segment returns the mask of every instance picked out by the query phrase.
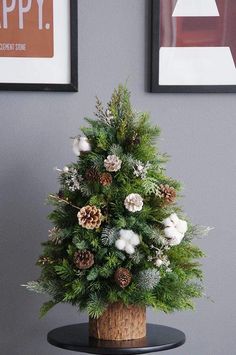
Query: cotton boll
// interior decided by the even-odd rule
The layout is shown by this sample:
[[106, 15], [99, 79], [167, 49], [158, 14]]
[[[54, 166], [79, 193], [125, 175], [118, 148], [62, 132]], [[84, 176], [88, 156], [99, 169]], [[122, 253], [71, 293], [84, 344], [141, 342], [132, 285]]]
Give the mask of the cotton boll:
[[119, 239], [115, 242], [115, 246], [120, 250], [125, 250], [125, 252], [131, 255], [132, 254], [134, 254], [135, 250], [135, 246], [139, 245], [140, 243], [140, 237], [135, 233], [131, 230], [128, 230], [122, 229], [119, 232]]
[[136, 234], [134, 232], [130, 240], [130, 244], [134, 246], [136, 246], [140, 244], [140, 237]]
[[126, 246], [126, 241], [122, 239], [118, 239], [115, 243], [116, 248], [119, 250], [124, 250]]
[[180, 234], [176, 229], [176, 228], [172, 226], [173, 227], [168, 227], [164, 229], [165, 236], [170, 239], [175, 237], [175, 236]]
[[135, 253], [135, 249], [134, 248], [131, 244], [127, 243], [125, 247], [125, 252], [130, 255], [131, 255]]
[[123, 229], [120, 229], [119, 231], [119, 235], [122, 239], [123, 237], [124, 235], [125, 237], [127, 230]]
[[180, 233], [185, 234], [188, 228], [187, 226], [187, 222], [183, 220], [179, 220], [179, 221], [176, 226], [176, 228]]
[[129, 241], [131, 238], [133, 234], [132, 230], [128, 230], [122, 229], [119, 231], [120, 238], [121, 238], [126, 241]]
[[69, 171], [69, 169], [66, 165], [63, 169], [64, 174], [65, 173], [68, 173]]
[[76, 156], [80, 156], [80, 152], [79, 143], [79, 141], [80, 143], [79, 138], [75, 138], [73, 142], [73, 151]]
[[169, 240], [169, 245], [173, 246], [174, 245], [178, 245], [181, 241], [182, 240], [184, 235], [182, 233], [178, 232], [176, 228], [174, 227], [168, 227], [164, 229], [164, 232], [167, 238], [171, 240]]
[[180, 220], [179, 219], [176, 213], [174, 213], [170, 215], [170, 218], [174, 225], [176, 226]]
[[164, 219], [162, 223], [163, 223], [165, 227], [172, 227], [174, 225], [171, 219], [170, 218], [169, 216], [168, 218]]
[[166, 236], [169, 240], [169, 245], [171, 246], [178, 245], [182, 240], [184, 235], [178, 231], [175, 227], [168, 227], [164, 229], [164, 232]]
[[179, 235], [176, 235], [174, 238], [170, 239], [169, 244], [171, 246], [179, 245], [181, 242], [184, 236], [183, 234], [179, 233]]
[[88, 137], [76, 137], [73, 142], [73, 151], [76, 156], [80, 156], [80, 153], [83, 152], [91, 151], [91, 147], [89, 142], [87, 138]]
[[79, 142], [79, 147], [80, 151], [84, 152], [91, 151], [91, 147], [89, 142], [87, 138], [88, 137], [80, 137]]

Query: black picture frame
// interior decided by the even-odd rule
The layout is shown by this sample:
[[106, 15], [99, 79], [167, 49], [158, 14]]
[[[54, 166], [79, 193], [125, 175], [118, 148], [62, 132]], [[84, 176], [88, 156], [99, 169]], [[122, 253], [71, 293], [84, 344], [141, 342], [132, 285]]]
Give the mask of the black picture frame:
[[160, 29], [160, 0], [151, 0], [151, 72], [150, 87], [150, 91], [154, 93], [236, 93], [236, 85], [189, 85], [185, 86], [175, 85], [159, 85], [159, 57], [160, 41], [159, 37]]
[[49, 92], [53, 91], [62, 92], [78, 92], [78, 4], [77, 0], [70, 0], [70, 61], [71, 65], [70, 78], [70, 83], [66, 84], [38, 83], [0, 83], [0, 91], [42, 91]]

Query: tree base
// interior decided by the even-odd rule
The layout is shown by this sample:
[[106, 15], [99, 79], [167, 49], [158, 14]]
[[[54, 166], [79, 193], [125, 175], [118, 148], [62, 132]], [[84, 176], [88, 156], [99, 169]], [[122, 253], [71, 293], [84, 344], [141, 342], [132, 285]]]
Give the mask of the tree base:
[[132, 340], [142, 338], [146, 336], [146, 307], [134, 306], [135, 305], [126, 306], [122, 303], [118, 302], [109, 305], [107, 309], [102, 316], [97, 319], [89, 318], [89, 335], [94, 338], [104, 340]]

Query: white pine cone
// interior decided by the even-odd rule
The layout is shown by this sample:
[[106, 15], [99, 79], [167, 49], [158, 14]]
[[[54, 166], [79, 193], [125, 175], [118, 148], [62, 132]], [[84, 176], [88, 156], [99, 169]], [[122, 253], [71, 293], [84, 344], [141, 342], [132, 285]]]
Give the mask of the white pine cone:
[[122, 162], [119, 158], [118, 156], [114, 155], [108, 155], [106, 159], [104, 161], [104, 165], [107, 171], [110, 172], [118, 172], [116, 171], [120, 170]]
[[125, 200], [124, 203], [125, 206], [128, 211], [133, 212], [141, 211], [143, 206], [143, 199], [140, 195], [136, 193], [131, 193], [133, 194], [128, 195]]

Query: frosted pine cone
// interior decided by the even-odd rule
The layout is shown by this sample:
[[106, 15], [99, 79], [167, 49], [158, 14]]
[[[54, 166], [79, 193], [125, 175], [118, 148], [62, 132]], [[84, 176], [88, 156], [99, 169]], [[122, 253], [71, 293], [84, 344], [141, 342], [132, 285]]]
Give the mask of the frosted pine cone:
[[100, 179], [99, 180], [101, 185], [106, 186], [110, 185], [112, 182], [112, 175], [108, 173], [103, 173], [100, 175]]
[[88, 250], [82, 250], [84, 251], [79, 251], [75, 253], [74, 260], [76, 267], [81, 270], [86, 269], [88, 269], [93, 266], [94, 262], [94, 255]]
[[129, 212], [134, 212], [141, 211], [143, 206], [143, 199], [140, 195], [136, 193], [133, 193], [129, 195], [125, 198], [124, 204], [127, 210], [131, 211]]
[[107, 171], [110, 172], [118, 172], [116, 171], [120, 170], [122, 162], [119, 158], [118, 156], [114, 155], [108, 155], [106, 159], [104, 161], [104, 165]]
[[175, 201], [176, 197], [176, 190], [172, 187], [166, 184], [166, 185], [161, 184], [159, 187], [158, 192], [159, 192], [159, 196], [164, 199], [165, 203], [168, 204], [173, 203]]
[[122, 288], [123, 288], [127, 287], [130, 283], [132, 279], [132, 275], [128, 269], [124, 268], [121, 267], [116, 270], [114, 277], [117, 284]]
[[101, 210], [96, 207], [97, 206], [91, 206], [89, 205], [82, 208], [81, 208], [77, 215], [79, 222], [79, 226], [80, 224], [83, 228], [90, 229], [95, 229], [100, 227], [102, 220], [102, 215]]

